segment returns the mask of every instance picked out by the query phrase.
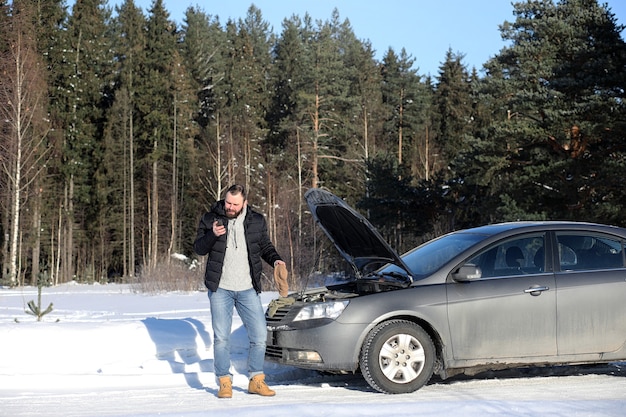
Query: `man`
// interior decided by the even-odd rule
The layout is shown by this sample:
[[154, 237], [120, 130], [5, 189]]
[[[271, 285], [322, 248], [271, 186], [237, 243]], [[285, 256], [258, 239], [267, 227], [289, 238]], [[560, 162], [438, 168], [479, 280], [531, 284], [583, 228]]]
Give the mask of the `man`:
[[240, 185], [233, 185], [227, 191], [224, 199], [215, 203], [209, 212], [205, 213], [200, 222], [194, 248], [198, 255], [208, 255], [205, 274], [205, 284], [208, 289], [214, 336], [214, 367], [219, 386], [218, 398], [232, 398], [232, 375], [230, 371], [230, 337], [234, 307], [237, 311], [246, 329], [250, 345], [248, 357], [248, 372], [250, 380], [247, 392], [264, 396], [272, 396], [276, 393], [266, 385], [263, 370], [266, 345], [266, 325], [265, 316], [260, 298], [261, 286], [262, 260], [275, 267], [280, 264], [285, 264], [270, 240], [264, 216], [248, 206], [245, 188]]

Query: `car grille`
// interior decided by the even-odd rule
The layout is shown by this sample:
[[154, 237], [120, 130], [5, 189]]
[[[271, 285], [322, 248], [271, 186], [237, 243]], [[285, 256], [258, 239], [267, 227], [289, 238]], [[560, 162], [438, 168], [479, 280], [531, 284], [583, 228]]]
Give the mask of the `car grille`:
[[291, 322], [296, 315], [299, 308], [295, 308], [292, 304], [291, 306], [287, 306], [279, 308], [271, 318], [266, 313], [266, 321], [268, 325], [273, 326], [279, 326]]
[[266, 345], [265, 357], [270, 360], [274, 359], [275, 360], [281, 360], [283, 357], [283, 351], [281, 347], [270, 345]]
[[[289, 323], [291, 323], [299, 310], [299, 308], [294, 308], [294, 304], [278, 308], [272, 317], [266, 314], [266, 322], [269, 329], [276, 330], [280, 329], [285, 330], [289, 329]], [[265, 354], [266, 359], [281, 363], [285, 361], [285, 352], [281, 346], [275, 345], [275, 340], [268, 339]], [[270, 332], [269, 335], [274, 335], [274, 332]]]

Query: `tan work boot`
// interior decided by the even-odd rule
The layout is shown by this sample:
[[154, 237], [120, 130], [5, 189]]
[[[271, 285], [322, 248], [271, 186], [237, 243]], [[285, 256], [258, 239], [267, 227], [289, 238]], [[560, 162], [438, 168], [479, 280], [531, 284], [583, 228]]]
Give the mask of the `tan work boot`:
[[226, 375], [228, 376], [223, 376], [219, 378], [219, 390], [217, 394], [218, 399], [219, 398], [232, 398], [232, 382], [230, 376]]
[[265, 374], [259, 374], [251, 378], [249, 383], [248, 392], [252, 394], [258, 394], [264, 396], [274, 396], [276, 393], [268, 387], [265, 381]]

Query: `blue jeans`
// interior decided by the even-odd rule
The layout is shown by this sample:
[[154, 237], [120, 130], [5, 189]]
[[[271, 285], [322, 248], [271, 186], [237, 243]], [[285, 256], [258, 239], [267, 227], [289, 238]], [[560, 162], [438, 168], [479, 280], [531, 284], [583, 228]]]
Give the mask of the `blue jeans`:
[[214, 335], [214, 367], [216, 379], [227, 375], [232, 377], [230, 370], [230, 339], [232, 324], [233, 308], [235, 308], [240, 317], [247, 332], [249, 341], [248, 364], [248, 373], [250, 378], [263, 373], [263, 369], [267, 335], [265, 315], [259, 294], [253, 289], [242, 291], [230, 291], [219, 288], [214, 292], [209, 290], [208, 294], [212, 318], [212, 324]]

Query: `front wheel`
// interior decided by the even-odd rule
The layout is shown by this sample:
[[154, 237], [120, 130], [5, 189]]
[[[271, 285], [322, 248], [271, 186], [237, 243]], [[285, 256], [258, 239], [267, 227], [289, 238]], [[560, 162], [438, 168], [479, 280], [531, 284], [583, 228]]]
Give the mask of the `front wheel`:
[[429, 335], [419, 326], [409, 321], [403, 320], [393, 320], [380, 324], [370, 331], [364, 342], [361, 350], [360, 365], [362, 374], [370, 386], [379, 392], [393, 394], [414, 392], [427, 383], [432, 376], [436, 355], [434, 345]]

